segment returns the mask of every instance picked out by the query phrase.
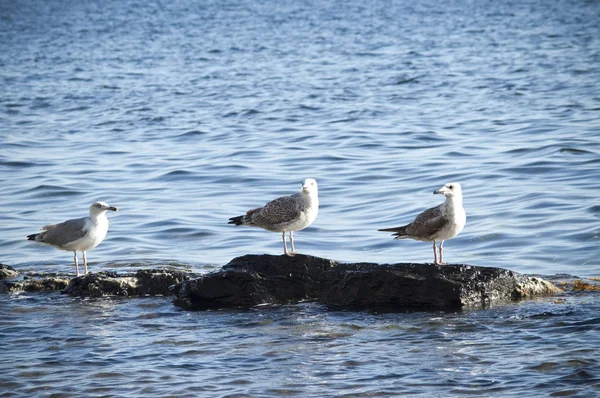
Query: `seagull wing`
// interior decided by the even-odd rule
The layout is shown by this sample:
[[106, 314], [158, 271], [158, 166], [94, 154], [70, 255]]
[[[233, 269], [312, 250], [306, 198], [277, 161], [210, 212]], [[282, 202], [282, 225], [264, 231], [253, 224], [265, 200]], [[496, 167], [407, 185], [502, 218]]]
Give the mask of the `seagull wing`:
[[49, 244], [53, 246], [61, 247], [67, 244], [82, 238], [88, 233], [90, 224], [89, 217], [83, 217], [85, 218], [71, 219], [59, 224], [48, 225], [42, 228], [47, 231], [43, 233], [42, 242]]
[[277, 229], [293, 221], [299, 217], [301, 212], [298, 199], [293, 196], [284, 196], [269, 202], [261, 208], [252, 210], [250, 215], [253, 223], [258, 226], [266, 229], [273, 228]]
[[449, 221], [449, 219], [445, 217], [441, 209], [441, 206], [437, 206], [426, 210], [418, 215], [413, 222], [408, 225], [405, 232], [411, 237], [418, 240], [426, 240], [431, 241], [434, 237]]

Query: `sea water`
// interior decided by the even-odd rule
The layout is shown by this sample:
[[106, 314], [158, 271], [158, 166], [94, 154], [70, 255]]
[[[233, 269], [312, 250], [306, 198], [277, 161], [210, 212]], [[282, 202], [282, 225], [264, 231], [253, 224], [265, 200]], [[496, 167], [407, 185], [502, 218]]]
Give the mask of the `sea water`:
[[[432, 262], [431, 243], [395, 240], [376, 229], [404, 225], [420, 212], [444, 200], [431, 192], [449, 181], [462, 183], [468, 222], [462, 234], [444, 244], [447, 262], [500, 267], [548, 278], [600, 276], [600, 202], [597, 195], [600, 178], [600, 3], [593, 1], [309, 1], [39, 1], [0, 1], [0, 261], [22, 272], [74, 272], [71, 254], [24, 239], [44, 225], [87, 215], [89, 205], [98, 199], [120, 208], [110, 215], [108, 238], [88, 254], [91, 272], [166, 266], [200, 272], [211, 272], [240, 254], [283, 253], [280, 234], [228, 225], [227, 220], [276, 197], [298, 192], [305, 177], [319, 182], [320, 212], [313, 225], [294, 235], [299, 252], [346, 262]], [[240, 311], [187, 312], [174, 308], [169, 298], [76, 300], [60, 293], [0, 295], [1, 396], [228, 396], [561, 395], [600, 395], [598, 295], [571, 295], [458, 313], [412, 313], [332, 312], [314, 303]]]

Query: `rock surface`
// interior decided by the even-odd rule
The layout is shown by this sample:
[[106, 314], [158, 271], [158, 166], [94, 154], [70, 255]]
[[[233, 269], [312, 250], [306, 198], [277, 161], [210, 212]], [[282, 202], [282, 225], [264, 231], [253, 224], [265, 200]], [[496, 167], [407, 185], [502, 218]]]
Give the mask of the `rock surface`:
[[72, 279], [69, 284], [62, 292], [73, 296], [87, 297], [120, 296], [166, 295], [173, 294], [170, 290], [172, 287], [190, 278], [188, 273], [177, 271], [149, 269], [151, 270], [140, 270], [133, 274], [128, 274], [121, 276], [112, 272], [106, 272], [92, 273]]
[[331, 308], [365, 309], [370, 308], [405, 309], [457, 309], [470, 306], [485, 306], [493, 302], [557, 293], [561, 290], [550, 283], [539, 278], [521, 275], [505, 269], [458, 265], [438, 266], [431, 264], [385, 264], [363, 263], [343, 264], [327, 259], [304, 255], [292, 257], [264, 255], [247, 255], [234, 259], [218, 271], [200, 276], [195, 274], [175, 270], [147, 269], [131, 273], [100, 272], [72, 278], [62, 274], [28, 274], [20, 277], [12, 267], [0, 265], [0, 275], [6, 275], [0, 281], [0, 292], [37, 291], [61, 291], [66, 294], [79, 297], [176, 295], [175, 304], [186, 309], [200, 309], [242, 307], [250, 307], [262, 304], [283, 304], [311, 301], [321, 303]]
[[315, 301], [333, 308], [443, 309], [457, 309], [468, 306], [485, 306], [495, 301], [517, 299], [539, 295], [552, 294], [561, 291], [550, 283], [538, 278], [521, 275], [505, 269], [457, 265], [438, 266], [431, 264], [383, 264], [365, 263], [343, 264], [331, 260], [299, 254], [294, 257], [263, 255], [247, 255], [234, 259], [220, 270], [182, 283], [174, 303], [184, 309], [202, 309], [236, 307], [249, 307], [261, 304], [284, 304], [305, 301]]
[[13, 268], [9, 266], [4, 264], [0, 264], [0, 280], [9, 279], [14, 278], [18, 276], [18, 272]]
[[69, 283], [69, 278], [55, 277], [33, 278], [28, 277], [22, 280], [0, 280], [0, 293], [15, 292], [33, 292], [50, 291], [63, 290]]
[[148, 269], [122, 275], [112, 272], [89, 273], [80, 277], [70, 278], [57, 276], [45, 277], [26, 277], [22, 280], [0, 281], [0, 292], [13, 292], [26, 291], [30, 292], [60, 290], [64, 293], [74, 296], [85, 297], [122, 296], [172, 295], [176, 293], [172, 288], [191, 278], [195, 275], [179, 271], [152, 269]]

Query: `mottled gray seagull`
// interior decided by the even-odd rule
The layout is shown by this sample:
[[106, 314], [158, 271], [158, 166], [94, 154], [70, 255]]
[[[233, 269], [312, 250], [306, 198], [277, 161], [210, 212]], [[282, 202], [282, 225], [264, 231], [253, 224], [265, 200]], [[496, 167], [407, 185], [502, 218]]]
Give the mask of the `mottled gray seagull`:
[[80, 275], [78, 267], [77, 251], [83, 252], [84, 270], [85, 274], [88, 274], [86, 252], [94, 248], [104, 240], [108, 230], [108, 220], [105, 213], [109, 210], [118, 211], [117, 207], [110, 206], [103, 202], [96, 202], [90, 206], [89, 212], [91, 216], [75, 219], [71, 219], [62, 223], [47, 225], [40, 228], [43, 232], [27, 236], [28, 240], [32, 240], [50, 245], [62, 250], [71, 251], [74, 253], [74, 260], [76, 271], [76, 276]]
[[[317, 182], [311, 178], [304, 179], [300, 192], [292, 195], [278, 198], [269, 202], [265, 206], [250, 210], [244, 215], [230, 218], [228, 224], [253, 226], [254, 227], [259, 227], [272, 232], [282, 232], [284, 254], [288, 256], [292, 256], [296, 254], [293, 238], [293, 232], [302, 230], [312, 224], [317, 217], [319, 204], [318, 199], [318, 189]], [[286, 232], [289, 232], [291, 247], [292, 252], [288, 252], [286, 241]]]
[[[404, 226], [393, 228], [381, 229], [378, 231], [395, 232], [395, 239], [402, 239], [409, 238], [421, 241], [433, 242], [434, 259], [434, 263], [438, 265], [444, 265], [443, 258], [443, 245], [444, 241], [455, 237], [461, 232], [465, 225], [466, 221], [466, 215], [462, 203], [462, 192], [460, 183], [449, 183], [432, 193], [437, 194], [443, 194], [446, 198], [445, 202], [438, 206], [424, 211], [417, 216], [412, 223]], [[440, 241], [439, 248], [439, 262], [437, 256], [436, 241]]]

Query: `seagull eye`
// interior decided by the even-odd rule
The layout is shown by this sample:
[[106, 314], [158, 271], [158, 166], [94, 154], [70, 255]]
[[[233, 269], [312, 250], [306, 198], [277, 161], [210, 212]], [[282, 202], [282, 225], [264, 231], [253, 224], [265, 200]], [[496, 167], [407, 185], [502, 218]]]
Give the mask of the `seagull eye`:
[[454, 188], [454, 186], [453, 185], [449, 185], [449, 189], [453, 190]]

